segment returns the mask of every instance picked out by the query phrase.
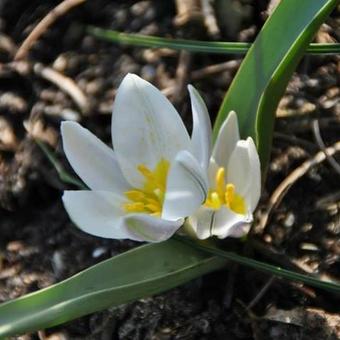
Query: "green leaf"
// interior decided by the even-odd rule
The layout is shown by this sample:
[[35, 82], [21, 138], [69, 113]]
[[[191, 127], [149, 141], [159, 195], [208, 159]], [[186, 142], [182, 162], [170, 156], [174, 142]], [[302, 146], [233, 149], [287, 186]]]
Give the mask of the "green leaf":
[[128, 302], [144, 297], [159, 293], [182, 284], [194, 278], [223, 267], [228, 261], [194, 248], [175, 240], [169, 240], [162, 243], [144, 245], [102, 262], [66, 280], [52, 286], [0, 305], [0, 338], [37, 330], [57, 325], [96, 311]]
[[228, 252], [218, 248], [206, 244], [208, 243], [196, 242], [187, 238], [175, 236], [176, 239], [193, 247], [199, 249], [206, 251], [208, 253], [212, 254], [254, 269], [264, 272], [268, 273], [277, 277], [280, 277], [291, 281], [302, 282], [311, 286], [314, 287], [329, 291], [336, 294], [340, 295], [340, 284], [336, 282], [327, 281], [321, 280], [311, 275], [302, 274], [273, 265], [246, 257], [237, 254], [232, 252]]
[[[185, 50], [198, 53], [234, 54], [245, 54], [251, 46], [251, 43], [236, 42], [204, 41], [166, 38], [139, 34], [127, 33], [111, 30], [104, 29], [92, 26], [87, 26], [87, 32], [92, 35], [101, 39], [126, 45], [136, 46], [150, 48], [167, 48], [177, 50]], [[310, 44], [306, 52], [310, 54], [335, 54], [340, 53], [340, 43], [329, 43], [327, 44]]]
[[272, 141], [272, 135], [277, 105], [284, 92], [290, 78], [295, 69], [305, 52], [310, 42], [320, 26], [337, 4], [339, 0], [282, 0], [274, 12], [266, 22], [246, 56], [228, 91], [220, 108], [214, 127], [214, 139], [220, 127], [230, 111], [234, 110], [238, 115], [241, 133], [242, 137], [252, 136], [256, 141], [261, 159], [262, 170], [265, 170], [269, 159]]

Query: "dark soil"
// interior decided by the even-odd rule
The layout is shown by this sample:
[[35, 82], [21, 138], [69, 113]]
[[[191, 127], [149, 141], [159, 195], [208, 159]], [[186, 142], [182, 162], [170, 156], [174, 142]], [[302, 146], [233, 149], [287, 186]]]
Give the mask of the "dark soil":
[[[101, 239], [85, 234], [73, 226], [63, 208], [60, 198], [67, 185], [63, 183], [41, 150], [28, 134], [27, 129], [50, 146], [64, 166], [70, 170], [61, 148], [59, 133], [60, 122], [65, 119], [76, 119], [109, 144], [111, 109], [117, 86], [127, 72], [134, 72], [165, 90], [190, 128], [191, 123], [189, 102], [183, 86], [190, 82], [200, 90], [214, 119], [222, 99], [239, 65], [235, 56], [188, 54], [171, 51], [124, 47], [100, 41], [85, 33], [84, 27], [89, 24], [129, 32], [206, 40], [252, 41], [267, 16], [268, 0], [215, 1], [219, 32], [213, 33], [208, 30], [195, 10], [189, 10], [186, 23], [173, 1], [88, 1], [63, 16], [41, 37], [30, 51], [28, 59], [20, 63], [12, 63], [15, 50], [34, 27], [59, 1], [1, 0], [0, 6], [0, 302], [15, 298], [62, 280], [98, 262], [139, 245], [133, 242]], [[275, 279], [256, 304], [254, 300], [270, 279], [266, 274], [234, 265], [160, 295], [94, 314], [42, 332], [21, 336], [16, 339], [260, 339], [340, 339], [339, 298], [324, 291]], [[238, 240], [225, 240], [224, 247], [236, 246], [249, 256], [276, 264], [317, 274], [322, 278], [339, 279], [340, 234], [340, 173], [326, 161], [315, 167], [296, 182], [273, 213], [264, 229], [259, 225], [271, 193], [290, 172], [319, 151], [321, 146], [315, 141], [312, 122], [318, 121], [325, 145], [329, 146], [339, 140], [340, 126], [339, 78], [340, 60], [338, 56], [308, 56], [303, 59], [279, 106], [271, 161], [261, 203], [257, 211], [257, 222], [245, 246]], [[40, 76], [33, 68], [38, 63], [49, 67], [74, 80], [89, 102], [82, 109], [64, 91]], [[331, 16], [316, 37], [318, 42], [339, 41], [339, 8]], [[230, 61], [221, 73], [209, 74], [203, 67]]]

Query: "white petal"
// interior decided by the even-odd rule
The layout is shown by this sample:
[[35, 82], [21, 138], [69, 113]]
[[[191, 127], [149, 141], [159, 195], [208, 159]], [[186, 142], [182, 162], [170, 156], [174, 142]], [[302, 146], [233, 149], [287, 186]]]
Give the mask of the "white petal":
[[208, 171], [209, 187], [211, 188], [215, 187], [216, 183], [215, 185], [216, 174], [219, 168], [218, 164], [217, 164], [213, 158], [211, 158], [210, 161], [208, 169]]
[[203, 207], [201, 207], [194, 215], [188, 218], [186, 225], [190, 226], [192, 230], [196, 235], [200, 239], [205, 239], [212, 236], [216, 236], [222, 239], [228, 237], [241, 237], [247, 233], [249, 229], [250, 223], [252, 220], [252, 215], [245, 216], [237, 214], [226, 208], [222, 208], [218, 210], [214, 210]]
[[123, 80], [118, 89], [113, 109], [112, 124], [112, 134], [113, 144], [118, 161], [123, 171], [124, 175], [133, 186], [140, 186], [142, 183], [142, 178], [140, 174], [137, 170], [138, 165], [143, 164], [153, 170], [157, 163], [163, 158], [171, 162], [175, 156], [180, 150], [189, 149], [190, 145], [190, 138], [181, 118], [175, 109], [165, 96], [157, 89], [153, 85], [133, 74], [128, 74]]
[[227, 170], [227, 180], [235, 185], [236, 191], [245, 198], [250, 212], [253, 212], [259, 200], [261, 192], [261, 171], [259, 158], [256, 147], [251, 137], [247, 138], [249, 139], [239, 141], [230, 158]]
[[241, 237], [247, 234], [250, 228], [250, 224], [253, 220], [252, 215], [245, 215], [237, 214], [227, 208], [223, 207], [217, 211], [214, 217], [213, 225], [212, 230], [213, 235], [215, 235], [220, 238], [223, 239], [227, 237]]
[[61, 132], [63, 143], [63, 147], [66, 155], [73, 169], [86, 184], [90, 188], [94, 190], [105, 190], [117, 192], [121, 192], [128, 189], [128, 185], [122, 174], [112, 149], [111, 149], [88, 130], [82, 127], [76, 122], [66, 121], [61, 123]]
[[192, 152], [201, 165], [204, 169], [208, 168], [210, 158], [211, 154], [211, 134], [212, 130], [211, 125], [209, 114], [206, 106], [202, 98], [198, 92], [193, 86], [189, 85], [188, 88], [190, 95], [193, 118], [193, 122], [192, 143]]
[[211, 226], [213, 214], [215, 214], [215, 210], [208, 209], [202, 206], [195, 213], [189, 217], [187, 219], [185, 226], [186, 231], [191, 235], [195, 235], [196, 237], [200, 239], [204, 239], [208, 238], [212, 236], [211, 230]]
[[134, 235], [135, 240], [151, 242], [158, 242], [166, 240], [172, 236], [180, 227], [183, 223], [183, 218], [176, 221], [169, 221], [156, 217], [150, 215], [142, 214], [128, 214], [123, 219], [123, 224], [125, 229], [129, 231], [130, 234]]
[[226, 168], [230, 157], [237, 143], [240, 138], [239, 131], [237, 116], [235, 112], [231, 111], [226, 119], [222, 125], [220, 129], [214, 146], [212, 156], [215, 160], [218, 165]]
[[206, 171], [203, 171], [198, 162], [188, 151], [180, 151], [176, 157], [170, 168], [167, 181], [167, 185], [162, 214], [162, 218], [169, 220], [175, 220], [179, 218], [188, 216], [198, 209], [201, 204], [205, 201], [207, 193], [208, 181], [206, 177]]
[[65, 208], [71, 219], [79, 228], [88, 233], [97, 236], [105, 238], [122, 239], [128, 239], [139, 240], [135, 235], [125, 228], [122, 222], [123, 211], [122, 211], [121, 206], [123, 198], [110, 192], [102, 191], [65, 191], [63, 197], [62, 197]]

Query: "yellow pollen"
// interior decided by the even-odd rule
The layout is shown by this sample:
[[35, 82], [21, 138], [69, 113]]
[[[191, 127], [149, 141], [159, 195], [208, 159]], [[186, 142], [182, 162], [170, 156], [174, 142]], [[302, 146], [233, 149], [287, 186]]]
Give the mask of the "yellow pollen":
[[165, 193], [167, 177], [170, 163], [166, 160], [162, 158], [157, 164], [154, 170], [151, 170], [143, 164], [138, 165], [137, 169], [144, 178], [143, 187], [141, 188], [134, 188], [124, 193], [128, 201], [123, 204], [123, 208], [126, 212], [145, 213], [154, 216], [160, 216], [162, 209]]
[[145, 195], [144, 193], [138, 190], [132, 190], [124, 193], [127, 198], [132, 201], [137, 202], [142, 201], [144, 199]]
[[144, 204], [140, 202], [135, 202], [137, 203], [126, 203], [125, 202], [124, 207], [127, 212], [142, 212], [144, 209]]
[[209, 208], [216, 210], [220, 209], [223, 205], [236, 213], [241, 214], [246, 214], [246, 205], [245, 201], [243, 197], [236, 193], [234, 184], [230, 183], [225, 184], [225, 169], [221, 166], [217, 171], [215, 177], [215, 188], [210, 189], [208, 195], [206, 202], [203, 205]]

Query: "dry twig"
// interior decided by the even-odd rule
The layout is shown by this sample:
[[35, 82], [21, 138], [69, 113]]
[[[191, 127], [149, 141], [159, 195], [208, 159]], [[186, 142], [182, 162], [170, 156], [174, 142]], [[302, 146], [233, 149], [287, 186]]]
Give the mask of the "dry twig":
[[178, 65], [176, 71], [176, 87], [174, 88], [173, 97], [174, 101], [178, 103], [182, 100], [185, 93], [185, 88], [188, 82], [189, 72], [191, 61], [191, 55], [189, 52], [185, 51], [181, 51], [179, 56]]
[[212, 75], [220, 73], [226, 71], [232, 71], [236, 70], [239, 66], [241, 62], [241, 60], [231, 60], [226, 62], [210, 65], [192, 72], [191, 77], [192, 80], [199, 80]]
[[270, 287], [275, 282], [276, 278], [275, 276], [271, 276], [260, 290], [248, 305], [247, 304], [246, 310], [248, 311], [252, 309], [260, 300], [265, 294]]
[[36, 63], [33, 67], [34, 72], [38, 75], [54, 84], [71, 97], [83, 113], [88, 113], [90, 109], [90, 104], [87, 98], [83, 92], [74, 81], [70, 78], [60, 73], [49, 67], [46, 67], [39, 63]]
[[176, 0], [176, 5], [177, 13], [174, 19], [174, 22], [175, 26], [180, 27], [193, 22], [203, 22], [203, 17], [200, 6], [199, 0]]
[[66, 13], [72, 8], [86, 1], [87, 0], [65, 0], [50, 11], [38, 24], [32, 31], [24, 41], [18, 50], [14, 58], [16, 60], [24, 59], [27, 55], [30, 49], [33, 45], [39, 38], [58, 18], [62, 16]]
[[201, 0], [201, 5], [204, 18], [204, 22], [208, 32], [213, 38], [217, 38], [220, 36], [220, 32], [215, 15], [215, 12], [212, 4], [212, 0]]
[[323, 140], [321, 135], [319, 123], [317, 119], [315, 119], [312, 124], [313, 128], [313, 131], [316, 143], [317, 143], [320, 149], [324, 152], [328, 162], [339, 175], [340, 175], [340, 166], [335, 159], [335, 158], [327, 153], [326, 146]]

